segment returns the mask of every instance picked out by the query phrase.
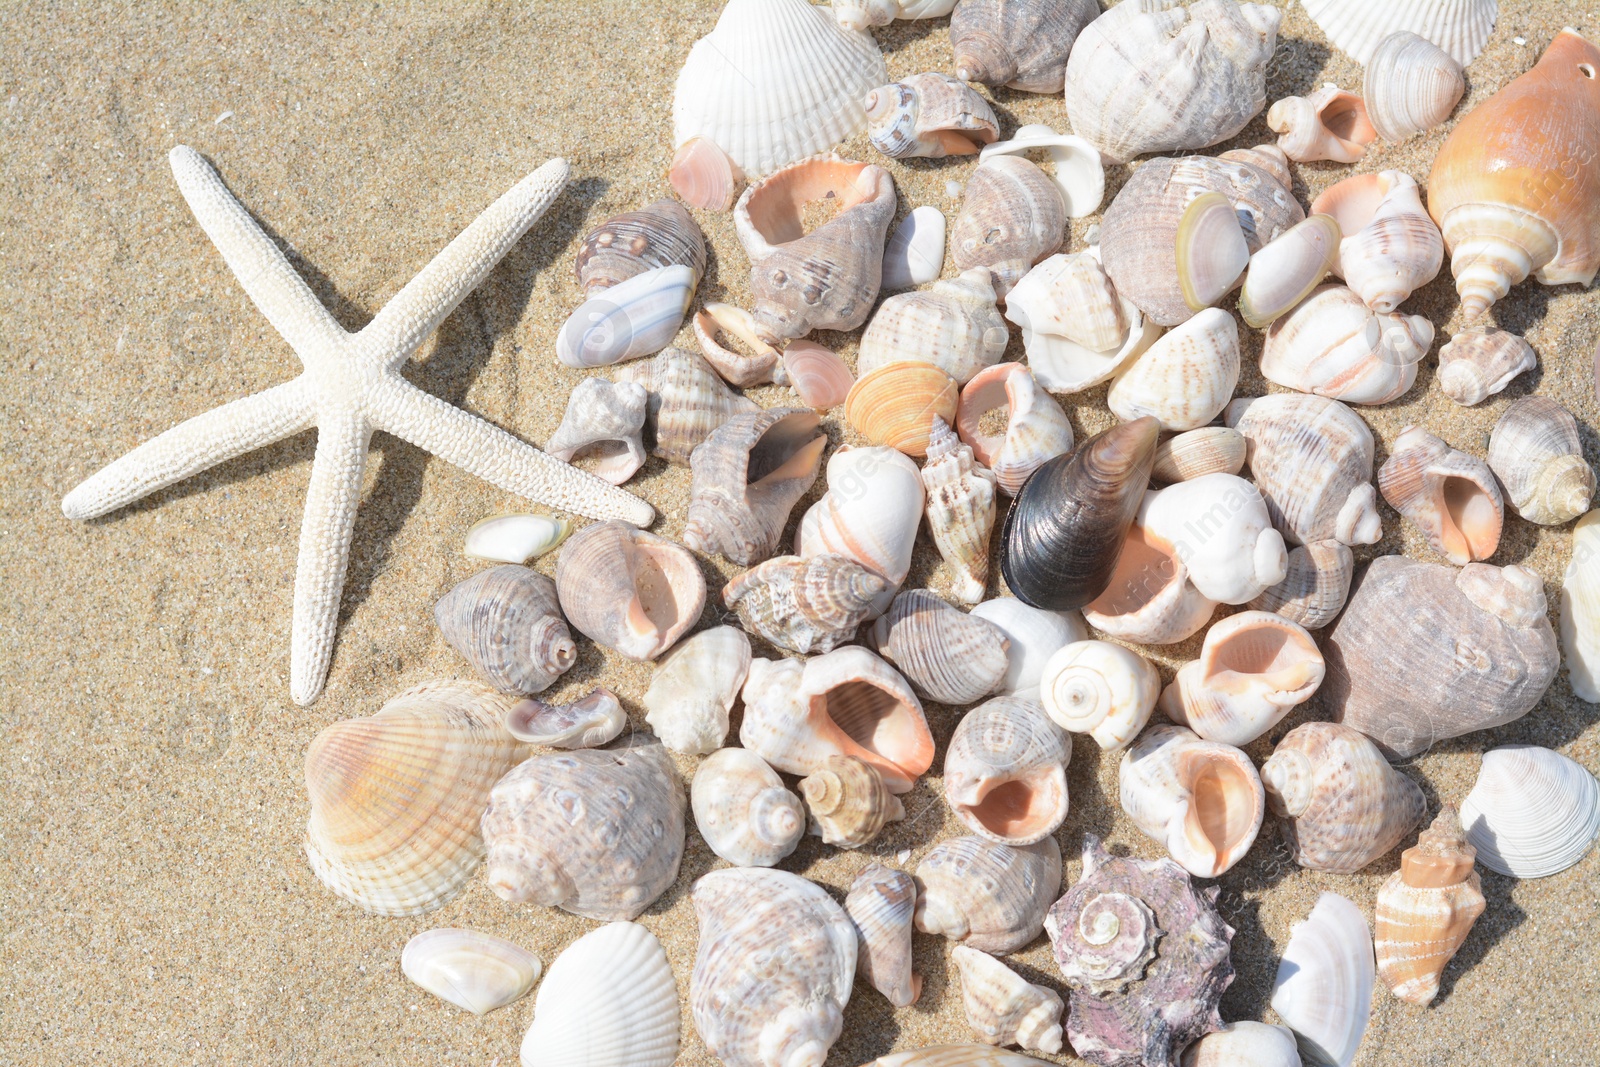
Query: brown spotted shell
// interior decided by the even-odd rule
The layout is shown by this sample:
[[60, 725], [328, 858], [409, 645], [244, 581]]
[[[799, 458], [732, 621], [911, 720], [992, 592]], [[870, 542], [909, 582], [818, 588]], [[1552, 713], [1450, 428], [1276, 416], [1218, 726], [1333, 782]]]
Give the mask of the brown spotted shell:
[[698, 225], [686, 209], [673, 199], [663, 198], [642, 209], [621, 214], [608, 219], [584, 237], [576, 258], [575, 269], [579, 282], [590, 295], [652, 269], [677, 264], [688, 266], [693, 272], [696, 283], [704, 273], [707, 260], [705, 239]]

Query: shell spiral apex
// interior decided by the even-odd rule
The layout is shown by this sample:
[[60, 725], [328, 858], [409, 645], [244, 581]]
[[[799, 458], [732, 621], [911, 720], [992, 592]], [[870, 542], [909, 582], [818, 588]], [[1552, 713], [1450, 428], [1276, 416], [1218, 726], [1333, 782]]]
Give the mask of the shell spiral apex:
[[1413, 1003], [1427, 1005], [1438, 992], [1440, 974], [1464, 941], [1486, 905], [1473, 864], [1477, 853], [1464, 834], [1455, 807], [1446, 804], [1430, 827], [1420, 835], [1417, 844], [1403, 853], [1400, 870], [1387, 879], [1377, 894], [1374, 941], [1379, 975], [1398, 998]]

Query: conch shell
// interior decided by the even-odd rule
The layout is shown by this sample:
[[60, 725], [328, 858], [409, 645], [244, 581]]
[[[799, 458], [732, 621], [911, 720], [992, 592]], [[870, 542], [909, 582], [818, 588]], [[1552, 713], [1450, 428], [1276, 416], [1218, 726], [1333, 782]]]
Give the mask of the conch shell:
[[1183, 665], [1161, 696], [1160, 708], [1168, 717], [1208, 740], [1241, 747], [1261, 736], [1314, 694], [1326, 671], [1323, 657], [1309, 633], [1297, 623], [1267, 612], [1247, 611], [1230, 616], [1208, 629], [1199, 659]]
[[928, 457], [920, 473], [925, 490], [927, 527], [938, 551], [952, 573], [953, 596], [962, 603], [979, 604], [986, 594], [989, 574], [989, 543], [996, 515], [996, 480], [993, 472], [975, 461], [972, 451], [942, 419], [936, 419], [930, 438]]
[[463, 655], [486, 681], [505, 693], [538, 693], [549, 687], [576, 662], [577, 651], [565, 621], [561, 616], [554, 583], [550, 579], [521, 565], [505, 564], [479, 573], [455, 586], [434, 604], [434, 618], [445, 640]]
[[723, 589], [722, 598], [727, 607], [736, 612], [744, 628], [781, 648], [803, 654], [826, 653], [852, 638], [860, 624], [871, 615], [875, 604], [892, 596], [893, 590], [882, 577], [848, 557], [828, 552], [808, 558], [779, 555], [735, 577]]
[[1065, 769], [1071, 754], [1071, 738], [1047, 716], [1037, 700], [1004, 696], [989, 700], [962, 717], [951, 740], [944, 764], [944, 793], [952, 810], [970, 830], [991, 840], [1013, 845], [1029, 845], [1055, 832], [1067, 815], [1069, 803]]
[[822, 766], [801, 780], [800, 791], [811, 814], [811, 831], [828, 844], [849, 849], [858, 848], [871, 842], [888, 822], [902, 820], [905, 814], [901, 801], [889, 791], [883, 778], [871, 763], [851, 755], [831, 755], [824, 760]]
[[[1271, 525], [1270, 511], [1257, 488], [1237, 476], [1217, 473], [1147, 492], [1135, 521], [1145, 539], [1168, 543], [1185, 568], [1187, 579], [1206, 600], [1229, 604], [1245, 603], [1285, 578], [1287, 557], [1283, 536]], [[1150, 575], [1158, 581], [1167, 575]], [[1131, 568], [1118, 567], [1124, 574]]]
[[1445, 805], [1428, 830], [1422, 831], [1417, 844], [1402, 853], [1400, 870], [1390, 876], [1379, 890], [1376, 901], [1374, 943], [1378, 973], [1396, 997], [1423, 1006], [1435, 999], [1442, 971], [1465, 940], [1487, 905], [1474, 866], [1476, 850], [1469, 844], [1454, 806]]
[[1432, 130], [1445, 122], [1464, 93], [1466, 86], [1461, 64], [1434, 43], [1407, 30], [1400, 30], [1382, 38], [1366, 65], [1362, 92], [1372, 125], [1382, 140], [1398, 143], [1416, 134]]
[[721, 747], [729, 729], [729, 714], [748, 673], [751, 656], [749, 639], [741, 629], [729, 626], [719, 626], [691, 635], [657, 663], [641, 703], [646, 707], [646, 722], [669, 750], [690, 754], [707, 754]]
[[614, 484], [625, 483], [645, 462], [642, 432], [648, 409], [648, 392], [636, 382], [612, 382], [599, 378], [586, 378], [571, 394], [562, 422], [545, 443], [545, 452], [567, 463], [581, 457], [593, 457], [592, 472]]
[[[1218, 603], [1196, 588], [1179, 547], [1159, 533], [1140, 524], [1137, 520], [1126, 533], [1121, 551], [1104, 592], [1083, 608], [1085, 620], [1104, 634], [1142, 644], [1173, 644], [1187, 639], [1206, 625]], [[1235, 559], [1229, 569], [1242, 562], [1253, 569], [1257, 559], [1253, 552], [1247, 560]], [[1170, 512], [1182, 520], [1181, 509]]]
[[1000, 125], [987, 101], [963, 82], [943, 73], [923, 73], [872, 90], [863, 101], [872, 140], [877, 148], [890, 158], [925, 157], [931, 158], [976, 154], [982, 146], [997, 141]]
[[1289, 97], [1276, 101], [1268, 111], [1267, 125], [1279, 135], [1277, 144], [1290, 159], [1301, 162], [1328, 160], [1340, 163], [1355, 163], [1364, 157], [1367, 148], [1378, 136], [1368, 116], [1366, 105], [1361, 97], [1331, 84], [1326, 84], [1309, 97]]
[[938, 367], [962, 385], [1001, 359], [1009, 339], [1007, 327], [995, 305], [995, 295], [988, 269], [975, 266], [953, 279], [938, 282], [928, 289], [891, 296], [877, 309], [861, 338], [855, 372], [863, 376], [895, 362], [926, 362]]
[[580, 285], [591, 295], [651, 269], [677, 264], [689, 266], [697, 280], [704, 274], [707, 258], [705, 239], [698, 225], [686, 209], [672, 198], [662, 198], [641, 209], [609, 218], [584, 237], [575, 262], [575, 271]]
[[1374, 312], [1391, 313], [1413, 292], [1434, 279], [1442, 268], [1444, 249], [1443, 237], [1422, 205], [1416, 181], [1402, 171], [1388, 170], [1374, 174], [1358, 175], [1335, 184], [1313, 200], [1312, 212], [1333, 215], [1343, 235], [1334, 271]]
[[1007, 673], [1009, 640], [997, 626], [949, 605], [928, 590], [914, 589], [897, 594], [888, 612], [875, 621], [868, 635], [869, 645], [902, 672], [921, 696], [946, 705], [967, 705], [992, 693]]
[[994, 956], [958, 944], [952, 951], [952, 957], [961, 973], [964, 1009], [968, 1022], [986, 1043], [997, 1045], [1016, 1045], [1026, 1050], [1059, 1053], [1063, 1048], [1062, 1000], [1053, 990], [1027, 982]]
[[693, 476], [684, 540], [686, 547], [705, 553], [718, 553], [745, 567], [770, 557], [777, 549], [792, 508], [815, 481], [828, 437], [819, 430], [819, 417], [812, 411], [796, 408], [772, 408], [733, 417], [715, 430], [691, 455]]
[[1596, 476], [1584, 458], [1576, 420], [1559, 402], [1544, 396], [1528, 396], [1511, 402], [1497, 422], [1491, 434], [1487, 460], [1516, 513], [1528, 521], [1546, 525], [1561, 525], [1587, 512], [1596, 487]]
[[1057, 93], [1062, 90], [1068, 58], [1081, 31], [1100, 14], [1097, 0], [963, 0], [951, 14], [950, 35], [958, 76], [965, 81], [1038, 93]]
[[1505, 388], [1514, 377], [1538, 366], [1538, 359], [1530, 344], [1522, 337], [1502, 330], [1474, 327], [1457, 334], [1439, 350], [1437, 380], [1441, 390], [1459, 405], [1472, 406]]
[[693, 449], [706, 439], [711, 432], [734, 415], [760, 410], [754, 402], [732, 391], [705, 358], [697, 353], [669, 347], [648, 361], [642, 361], [620, 369], [614, 376], [618, 382], [636, 382], [647, 390], [649, 407], [646, 421], [647, 441], [655, 454], [677, 465], [688, 466]]
[[794, 851], [805, 831], [806, 821], [800, 799], [784, 787], [782, 780], [758, 755], [744, 748], [719, 748], [699, 764], [691, 784], [691, 804], [696, 826], [705, 842], [720, 857], [737, 866], [771, 867]]
[[1157, 669], [1143, 656], [1123, 646], [1100, 640], [1080, 640], [1062, 647], [1048, 659], [1039, 693], [1045, 710], [1060, 728], [1076, 733], [1088, 733], [1103, 750], [1117, 750], [1127, 746], [1141, 733], [1154, 710], [1161, 686]]
[[1353, 404], [1383, 404], [1399, 398], [1414, 385], [1419, 364], [1429, 351], [1435, 331], [1431, 321], [1423, 316], [1372, 312], [1355, 291], [1330, 283], [1317, 288], [1285, 316], [1272, 323], [1263, 346], [1261, 368], [1263, 376], [1276, 384]]
[[907, 1007], [920, 997], [922, 977], [913, 971], [912, 936], [917, 886], [911, 875], [872, 862], [855, 878], [845, 899], [844, 907], [858, 934], [858, 976], [870, 983], [896, 1007]]
[[1182, 726], [1161, 725], [1148, 728], [1124, 755], [1118, 770], [1122, 808], [1149, 837], [1165, 846], [1178, 865], [1197, 877], [1215, 878], [1237, 864], [1255, 841], [1266, 809], [1262, 783], [1248, 755], [1233, 746], [1204, 740]]
[[573, 626], [596, 642], [632, 660], [650, 660], [661, 654], [698, 621], [705, 600], [705, 585], [698, 564], [684, 548], [655, 535], [615, 520], [586, 527], [568, 538], [557, 562], [555, 581], [561, 607]]
[[1057, 251], [1064, 241], [1066, 204], [1060, 191], [1038, 166], [1019, 156], [999, 155], [982, 160], [967, 181], [963, 205], [951, 232], [951, 257], [955, 267], [962, 272], [978, 266], [990, 269], [995, 294], [1001, 301], [1034, 264]]
[[[989, 368], [974, 376], [963, 390], [956, 417], [956, 427], [963, 441], [970, 445], [976, 460], [993, 470], [997, 486], [1008, 495], [1015, 496], [1033, 472], [1050, 459], [1071, 451], [1075, 439], [1069, 419], [1054, 398], [1039, 385], [1028, 367], [1019, 363], [1003, 363]], [[993, 435], [982, 432], [983, 417], [1003, 404], [1008, 414], [1004, 434]]]
[[1020, 950], [1041, 933], [1046, 913], [1060, 891], [1062, 867], [1059, 845], [1049, 836], [1029, 846], [1011, 846], [976, 835], [940, 841], [921, 861], [916, 870], [918, 893], [914, 923], [920, 932], [948, 938], [978, 950], [998, 954]]
[[1499, 542], [1503, 521], [1503, 501], [1498, 483], [1485, 461], [1455, 449], [1420, 427], [1406, 428], [1394, 441], [1392, 452], [1378, 472], [1378, 483], [1385, 500], [1405, 517], [1416, 524], [1431, 547], [1457, 566], [1493, 556]]

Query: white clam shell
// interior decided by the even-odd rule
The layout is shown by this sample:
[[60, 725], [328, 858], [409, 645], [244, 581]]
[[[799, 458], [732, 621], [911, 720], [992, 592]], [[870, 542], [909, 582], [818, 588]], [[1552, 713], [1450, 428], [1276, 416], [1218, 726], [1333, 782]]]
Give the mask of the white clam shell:
[[1317, 288], [1287, 315], [1272, 323], [1264, 343], [1261, 364], [1262, 375], [1276, 384], [1353, 404], [1384, 404], [1400, 397], [1414, 385], [1420, 363], [1433, 343], [1433, 323], [1424, 316], [1372, 312], [1354, 291], [1332, 283]]
[[1087, 638], [1087, 629], [1080, 614], [1075, 611], [1057, 612], [1033, 607], [1014, 597], [1008, 596], [987, 600], [974, 607], [970, 614], [993, 623], [1005, 633], [1009, 641], [1007, 671], [997, 691], [1006, 695], [1030, 697], [1039, 695], [1041, 682], [1052, 654], [1067, 645]]
[[1043, 152], [1053, 164], [1053, 179], [1061, 191], [1069, 218], [1081, 218], [1098, 212], [1104, 196], [1104, 171], [1099, 152], [1091, 143], [1081, 137], [1058, 134], [1047, 125], [1031, 124], [1020, 127], [1010, 139], [985, 146], [980, 153], [980, 161], [993, 155], [1023, 155], [1035, 151]]
[[556, 354], [563, 364], [580, 369], [604, 366], [656, 353], [666, 347], [677, 333], [694, 294], [697, 280], [692, 269], [680, 263], [649, 270], [597, 293], [579, 306], [562, 326], [556, 341]]
[[924, 205], [913, 209], [889, 236], [884, 249], [881, 287], [885, 290], [903, 288], [930, 282], [938, 278], [943, 266], [947, 224], [944, 214], [936, 207]]
[[1348, 1067], [1354, 1059], [1369, 1022], [1376, 967], [1371, 933], [1361, 909], [1341, 895], [1323, 892], [1307, 919], [1294, 925], [1277, 971], [1270, 1005], [1296, 1035], [1303, 1055], [1312, 1062]]
[[488, 561], [521, 564], [549, 552], [560, 544], [571, 530], [571, 522], [564, 518], [538, 514], [509, 514], [489, 517], [474, 524], [468, 531], [463, 546], [464, 555]]
[[1174, 861], [1196, 877], [1215, 878], [1229, 869], [1245, 855], [1259, 833], [1265, 810], [1265, 791], [1253, 763], [1243, 751], [1228, 745], [1204, 740], [1182, 726], [1162, 725], [1149, 727], [1125, 753], [1119, 767], [1120, 806], [1149, 837], [1165, 846]]
[[706, 754], [720, 748], [729, 730], [729, 714], [748, 673], [751, 655], [749, 639], [741, 629], [721, 625], [689, 637], [658, 662], [642, 702], [647, 710], [646, 721], [665, 746], [674, 751], [689, 754]]
[[1561, 647], [1572, 690], [1581, 700], [1600, 703], [1600, 509], [1585, 514], [1575, 525], [1572, 540], [1572, 555], [1563, 577], [1560, 616]]
[[1130, 744], [1147, 725], [1161, 690], [1159, 673], [1147, 659], [1126, 647], [1101, 640], [1080, 640], [1062, 647], [1049, 657], [1042, 680], [1041, 698], [1046, 711], [1059, 727], [1074, 733], [1088, 733], [1103, 750], [1118, 750]]
[[1469, 65], [1485, 45], [1496, 23], [1498, 0], [1304, 0], [1305, 11], [1335, 46], [1365, 66], [1383, 40], [1395, 31], [1408, 30], [1436, 44], [1463, 66]]
[[951, 953], [961, 975], [963, 1003], [968, 1022], [986, 1043], [997, 1045], [1016, 1045], [1026, 1050], [1060, 1054], [1063, 1048], [1062, 999], [1054, 990], [1029, 983], [992, 955], [958, 944]]
[[1461, 804], [1461, 821], [1471, 844], [1477, 849], [1477, 861], [1497, 873], [1522, 878], [1550, 877], [1573, 866], [1589, 852], [1600, 835], [1600, 781], [1576, 761], [1546, 748], [1513, 744], [1485, 752], [1476, 783]]
[[1149, 533], [1171, 544], [1187, 568], [1189, 580], [1206, 599], [1227, 604], [1243, 604], [1282, 581], [1286, 575], [1287, 552], [1282, 535], [1273, 527], [1265, 501], [1256, 487], [1238, 476], [1216, 472], [1146, 493], [1136, 523]]
[[864, 30], [871, 26], [887, 25], [897, 19], [911, 20], [942, 17], [949, 14], [954, 7], [956, 0], [840, 0], [832, 5], [833, 13], [841, 25], [851, 30]]
[[784, 787], [782, 780], [757, 754], [741, 748], [725, 748], [712, 753], [698, 766], [691, 784], [691, 804], [695, 823], [705, 841], [718, 856], [737, 866], [771, 867], [793, 851], [806, 830], [806, 817], [800, 799]]
[[1240, 366], [1238, 327], [1232, 315], [1218, 308], [1206, 308], [1161, 337], [1116, 375], [1107, 393], [1107, 404], [1123, 422], [1154, 415], [1166, 430], [1191, 430], [1209, 423], [1228, 405], [1237, 384]]
[[535, 999], [534, 1018], [521, 1044], [521, 1067], [670, 1067], [679, 1052], [679, 1001], [671, 967], [660, 943], [646, 928], [630, 921], [605, 925], [573, 942], [554, 961]]
[[1400, 142], [1416, 134], [1434, 129], [1446, 120], [1465, 91], [1465, 81], [1460, 64], [1443, 49], [1412, 32], [1401, 30], [1383, 37], [1366, 66], [1363, 94], [1373, 126], [1385, 141]]
[[1245, 611], [1225, 618], [1208, 630], [1199, 659], [1183, 665], [1161, 696], [1161, 708], [1167, 716], [1207, 739], [1241, 747], [1256, 739], [1314, 694], [1326, 673], [1324, 659], [1309, 633], [1297, 623], [1265, 611]]
[[898, 450], [884, 445], [858, 448], [840, 448], [828, 460], [826, 475], [828, 492], [804, 514], [796, 533], [796, 554], [807, 559], [827, 552], [847, 556], [886, 579], [892, 586], [874, 606], [877, 614], [887, 609], [895, 591], [907, 576], [924, 503], [923, 486], [917, 464]]
[[438, 928], [419, 933], [408, 941], [401, 954], [401, 968], [406, 977], [429, 993], [476, 1015], [483, 1015], [520, 998], [530, 989], [541, 971], [539, 957], [506, 940], [470, 929]]
[[1284, 1026], [1248, 1021], [1239, 1021], [1224, 1025], [1222, 1030], [1209, 1033], [1197, 1041], [1184, 1052], [1183, 1067], [1303, 1067], [1293, 1031]]

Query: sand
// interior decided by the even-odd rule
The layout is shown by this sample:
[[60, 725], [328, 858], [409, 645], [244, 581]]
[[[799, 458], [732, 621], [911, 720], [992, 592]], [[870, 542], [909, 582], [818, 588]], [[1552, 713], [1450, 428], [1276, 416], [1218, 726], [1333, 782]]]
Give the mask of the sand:
[[[204, 152], [345, 326], [358, 327], [491, 200], [552, 155], [572, 160], [572, 188], [444, 325], [406, 372], [420, 386], [539, 443], [554, 429], [579, 374], [554, 361], [553, 336], [580, 296], [570, 266], [581, 234], [606, 217], [667, 194], [672, 80], [692, 41], [713, 26], [717, 3], [500, 5], [40, 7], [0, 14], [0, 246], [6, 285], [0, 308], [0, 499], [5, 596], [0, 611], [0, 1060], [33, 1063], [513, 1063], [532, 999], [478, 1020], [423, 993], [399, 974], [401, 946], [430, 926], [467, 925], [513, 938], [549, 960], [594, 923], [555, 911], [505, 905], [478, 879], [456, 903], [423, 918], [375, 919], [336, 899], [313, 878], [300, 847], [307, 806], [300, 766], [309, 740], [330, 721], [367, 714], [411, 684], [468, 671], [431, 625], [432, 601], [479, 566], [458, 552], [468, 524], [520, 502], [384, 434], [374, 440], [327, 693], [309, 709], [288, 700], [288, 646], [296, 541], [314, 434], [244, 456], [94, 523], [64, 520], [59, 499], [92, 471], [180, 420], [292, 376], [294, 356], [248, 301], [180, 199], [164, 157], [179, 142]], [[1559, 876], [1522, 883], [1484, 871], [1488, 908], [1426, 1011], [1378, 993], [1358, 1064], [1592, 1063], [1600, 1036], [1600, 854]], [[1497, 323], [1527, 334], [1543, 365], [1476, 409], [1456, 408], [1436, 388], [1432, 356], [1403, 400], [1362, 413], [1385, 447], [1414, 422], [1477, 454], [1509, 400], [1533, 392], [1556, 397], [1578, 416], [1590, 460], [1600, 459], [1589, 359], [1600, 324], [1594, 293], [1526, 284], [1493, 310]], [[1219, 881], [1239, 976], [1221, 1004], [1226, 1019], [1266, 1019], [1277, 954], [1322, 890], [1345, 894], [1367, 911], [1396, 854], [1351, 878], [1298, 870], [1270, 824], [1248, 858]], [[828, 1063], [846, 1067], [898, 1048], [969, 1039], [945, 942], [918, 938], [923, 1000], [897, 1012], [870, 988], [858, 988]], [[1487, 747], [1516, 741], [1548, 745], [1600, 767], [1596, 706], [1576, 701], [1563, 674], [1526, 719], [1441, 745], [1405, 768], [1435, 803], [1462, 798]], [[807, 842], [783, 865], [841, 893], [870, 860], [910, 867], [939, 839], [959, 833], [933, 773], [906, 799], [910, 817], [858, 853]], [[1528, 67], [1564, 23], [1600, 35], [1600, 6], [1527, 1], [1503, 3], [1498, 30], [1470, 72], [1470, 107]], [[1085, 832], [1142, 858], [1161, 854], [1116, 807], [1116, 760], [1082, 738], [1069, 771], [1073, 810], [1059, 833], [1073, 881]], [[1359, 88], [1361, 71], [1291, 7], [1267, 87], [1269, 101], [1332, 81]], [[664, 943], [685, 996], [697, 939], [688, 886], [720, 863], [691, 831], [679, 882], [640, 919]], [[1357, 168], [1318, 163], [1296, 168], [1302, 200], [1346, 173], [1399, 167], [1424, 180], [1443, 130], [1398, 146], [1378, 145]], [[1571, 533], [1510, 520], [1495, 562], [1531, 566], [1556, 597]], [[879, 31], [892, 76], [951, 67], [945, 19]], [[748, 304], [746, 264], [727, 215], [700, 214], [714, 253], [700, 296]], [[637, 725], [648, 671], [584, 644], [560, 698], [602, 681], [622, 694]], [[890, 164], [903, 204], [959, 210], [945, 183], [965, 180], [969, 161]], [[653, 460], [631, 486], [661, 509], [660, 533], [682, 535], [689, 472]], [[1004, 126], [1064, 121], [1060, 98], [992, 93]], [[1408, 302], [1447, 335], [1459, 325], [1453, 288], [1442, 278]], [[1103, 387], [1065, 400], [1081, 437], [1109, 424]], [[1430, 554], [1386, 507], [1384, 541], [1358, 554]], [[1043, 939], [1013, 959], [1028, 978], [1062, 988]], [[944, 568], [924, 545], [910, 581], [948, 591]], [[1255, 368], [1260, 335], [1249, 333], [1240, 396], [1269, 392]], [[1259, 761], [1293, 724], [1325, 714], [1313, 703], [1249, 748]], [[681, 1065], [712, 1065], [684, 1010]], [[929, 706], [941, 756], [958, 711]], [[1155, 652], [1165, 672], [1195, 653], [1194, 641]], [[713, 590], [732, 572], [724, 560], [704, 560]], [[843, 150], [883, 163], [862, 135]], [[1268, 139], [1259, 117], [1235, 144]], [[851, 438], [836, 414], [825, 422], [835, 441]], [[753, 394], [770, 406], [788, 395], [770, 387]], [[850, 358], [855, 340], [822, 334]]]

